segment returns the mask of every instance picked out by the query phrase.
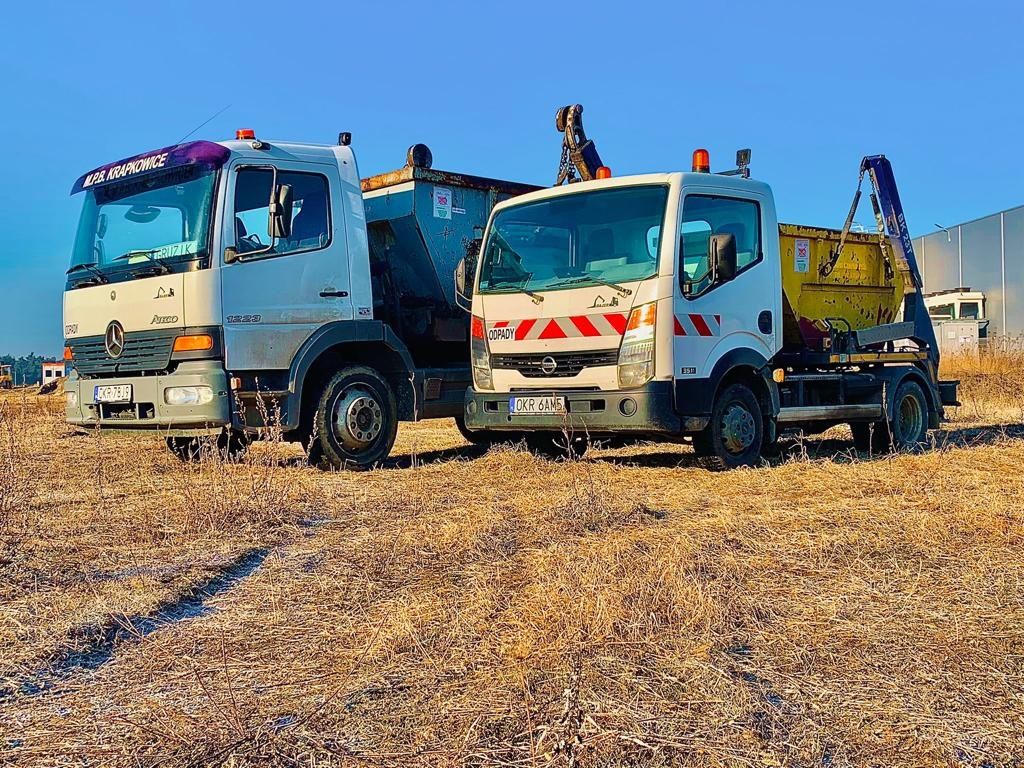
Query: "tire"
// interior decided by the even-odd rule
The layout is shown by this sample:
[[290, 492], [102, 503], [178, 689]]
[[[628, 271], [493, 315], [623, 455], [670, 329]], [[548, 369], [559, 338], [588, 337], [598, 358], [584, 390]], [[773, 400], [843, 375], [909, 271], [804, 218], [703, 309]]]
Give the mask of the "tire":
[[314, 436], [308, 448], [310, 462], [327, 468], [344, 469], [368, 469], [386, 459], [395, 443], [398, 421], [395, 395], [388, 383], [376, 370], [363, 366], [349, 366], [338, 371], [322, 388], [309, 433]]
[[568, 435], [568, 445], [566, 434], [559, 432], [542, 432], [529, 432], [525, 434], [525, 442], [529, 451], [550, 459], [560, 459], [577, 460], [583, 458], [589, 447], [589, 438], [584, 435]]
[[462, 415], [454, 417], [456, 427], [464, 439], [472, 445], [485, 446], [504, 443], [516, 443], [523, 439], [522, 435], [517, 433], [491, 430], [469, 430]]
[[711, 422], [705, 430], [694, 438], [695, 451], [713, 468], [726, 469], [757, 465], [761, 459], [764, 436], [763, 413], [758, 399], [746, 384], [736, 383], [728, 386], [718, 395], [713, 406]]
[[236, 462], [244, 458], [251, 443], [250, 439], [244, 432], [224, 429], [216, 438], [210, 437], [166, 437], [166, 444], [169, 450], [182, 461], [191, 462], [200, 460], [205, 453], [216, 453], [222, 460]]
[[905, 380], [898, 386], [893, 403], [893, 411], [891, 421], [879, 421], [872, 424], [866, 423], [850, 424], [855, 446], [858, 451], [882, 454], [890, 452], [916, 448], [926, 441], [928, 428], [928, 406], [923, 390], [917, 382], [910, 380]]

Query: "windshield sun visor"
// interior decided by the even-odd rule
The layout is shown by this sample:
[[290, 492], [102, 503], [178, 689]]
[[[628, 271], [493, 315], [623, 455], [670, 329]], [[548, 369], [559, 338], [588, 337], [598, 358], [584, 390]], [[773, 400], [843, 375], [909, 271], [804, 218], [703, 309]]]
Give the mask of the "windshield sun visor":
[[140, 178], [153, 173], [189, 166], [197, 166], [199, 170], [217, 170], [224, 164], [230, 155], [230, 150], [218, 143], [206, 141], [194, 141], [144, 153], [97, 168], [81, 176], [72, 187], [71, 194], [111, 184]]

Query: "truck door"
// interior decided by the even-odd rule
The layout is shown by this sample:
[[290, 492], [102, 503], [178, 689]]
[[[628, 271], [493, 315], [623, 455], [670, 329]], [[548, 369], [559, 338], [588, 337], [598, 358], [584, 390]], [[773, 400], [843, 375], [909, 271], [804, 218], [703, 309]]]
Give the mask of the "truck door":
[[[716, 363], [730, 351], [739, 348], [750, 348], [767, 360], [775, 354], [781, 334], [781, 282], [777, 254], [777, 233], [774, 241], [765, 230], [766, 217], [774, 228], [773, 209], [770, 202], [754, 197], [739, 197], [733, 192], [702, 191], [686, 193], [683, 199], [679, 236], [678, 275], [674, 289], [674, 333], [673, 350], [674, 378], [683, 380], [704, 379], [710, 377]], [[717, 281], [709, 268], [708, 246], [711, 234], [734, 235], [737, 252], [737, 273], [731, 281]]]
[[[330, 165], [306, 163], [255, 164], [242, 160], [230, 170], [224, 231], [224, 247], [237, 249], [238, 259], [222, 265], [222, 301], [227, 369], [234, 371], [287, 370], [297, 350], [317, 328], [328, 322], [353, 319], [345, 225], [347, 219], [337, 170]], [[268, 232], [269, 203], [276, 170], [276, 183], [292, 186], [293, 208], [292, 230], [288, 238], [270, 238]]]

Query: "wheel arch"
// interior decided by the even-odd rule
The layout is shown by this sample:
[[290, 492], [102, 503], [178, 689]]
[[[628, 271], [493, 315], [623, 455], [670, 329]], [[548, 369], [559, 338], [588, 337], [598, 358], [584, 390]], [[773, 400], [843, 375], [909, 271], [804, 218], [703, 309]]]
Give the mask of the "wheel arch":
[[415, 419], [416, 403], [414, 392], [415, 364], [406, 346], [390, 327], [379, 321], [340, 321], [320, 327], [306, 342], [295, 356], [289, 371], [289, 406], [287, 410], [286, 429], [293, 430], [302, 427], [315, 404], [321, 388], [334, 373], [346, 364], [362, 364], [377, 370], [386, 380], [394, 392], [398, 408], [398, 420]]
[[746, 381], [757, 396], [766, 415], [774, 419], [780, 408], [780, 399], [778, 389], [769, 372], [769, 362], [761, 353], [749, 348], [737, 348], [729, 351], [719, 359], [707, 379], [675, 379], [675, 408], [683, 416], [710, 416], [716, 398], [725, 386], [736, 381]]

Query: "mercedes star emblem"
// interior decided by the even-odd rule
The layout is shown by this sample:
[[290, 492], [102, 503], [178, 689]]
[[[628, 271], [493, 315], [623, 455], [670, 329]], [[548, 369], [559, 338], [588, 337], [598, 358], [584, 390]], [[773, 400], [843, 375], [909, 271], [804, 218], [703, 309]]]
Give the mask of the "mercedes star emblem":
[[550, 375], [557, 369], [557, 361], [551, 356], [545, 356], [541, 362], [541, 369], [543, 373]]
[[112, 358], [116, 358], [120, 357], [124, 350], [125, 342], [125, 333], [123, 328], [120, 323], [115, 320], [110, 323], [107, 327], [104, 338], [106, 353]]

